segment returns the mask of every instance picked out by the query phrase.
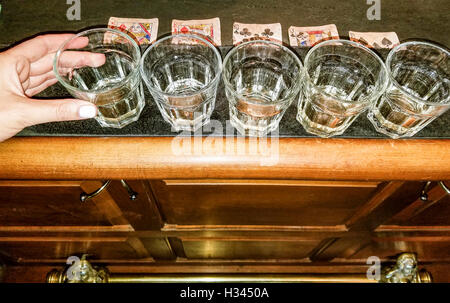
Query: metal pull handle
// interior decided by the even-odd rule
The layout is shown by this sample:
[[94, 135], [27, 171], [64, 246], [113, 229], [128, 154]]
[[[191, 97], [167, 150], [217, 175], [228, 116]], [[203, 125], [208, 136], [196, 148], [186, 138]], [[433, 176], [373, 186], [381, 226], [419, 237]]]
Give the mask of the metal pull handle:
[[107, 180], [109, 181], [104, 182], [102, 186], [93, 192], [91, 193], [86, 193], [84, 192], [80, 194], [80, 201], [83, 202], [84, 202], [96, 196], [102, 192], [111, 182], [111, 180]]
[[130, 200], [134, 201], [135, 200], [138, 198], [138, 193], [132, 190], [132, 189], [129, 185], [125, 180], [120, 180], [120, 181], [122, 185], [127, 191], [129, 195]]
[[421, 192], [420, 196], [420, 200], [422, 200], [424, 202], [428, 201], [428, 196], [427, 192], [431, 184], [431, 181], [428, 181], [424, 186]]
[[[427, 181], [422, 190], [420, 195], [420, 199], [425, 202], [428, 201], [428, 195], [427, 193], [432, 182], [431, 181]], [[439, 181], [438, 183], [447, 194], [450, 194], [450, 190], [445, 184], [443, 181]]]
[[450, 194], [450, 189], [445, 185], [446, 184], [442, 181], [439, 182], [440, 185], [447, 194]]
[[[84, 192], [80, 194], [80, 198], [81, 202], [84, 202], [96, 196], [102, 192], [111, 182], [111, 180], [107, 180], [109, 181], [104, 182], [102, 186], [93, 192], [91, 193], [86, 193]], [[121, 183], [123, 187], [127, 190], [130, 200], [135, 201], [138, 197], [138, 193], [133, 190], [125, 180], [120, 180]]]

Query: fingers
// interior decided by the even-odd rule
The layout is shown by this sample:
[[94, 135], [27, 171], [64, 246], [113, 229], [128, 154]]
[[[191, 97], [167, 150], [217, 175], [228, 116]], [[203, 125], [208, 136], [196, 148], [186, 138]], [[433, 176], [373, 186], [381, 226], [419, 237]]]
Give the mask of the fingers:
[[[74, 34], [51, 34], [45, 35], [38, 36], [30, 40], [24, 42], [8, 50], [7, 52], [14, 55], [18, 55], [25, 56], [30, 62], [34, 62], [38, 60], [47, 54], [56, 52], [59, 47], [66, 41], [71, 38], [75, 36]], [[66, 48], [80, 48], [84, 47], [88, 45], [89, 41], [87, 37], [78, 37], [71, 42]]]
[[21, 102], [17, 102], [18, 106], [17, 110], [21, 110], [21, 116], [26, 121], [22, 121], [24, 127], [43, 123], [61, 121], [79, 120], [83, 119], [92, 118], [97, 115], [97, 109], [95, 105], [89, 102], [75, 99], [45, 100], [37, 100], [22, 98]]
[[[61, 55], [58, 64], [58, 68], [79, 68], [85, 66], [97, 67], [102, 65], [105, 63], [106, 59], [105, 55], [101, 53], [95, 53], [84, 51], [64, 51]], [[33, 76], [41, 75], [50, 71], [53, 69], [53, 62], [55, 54], [51, 53], [36, 61], [31, 64], [31, 68], [30, 75]]]
[[27, 96], [31, 97], [41, 92], [47, 88], [57, 83], [58, 81], [54, 75], [53, 76], [53, 72], [51, 72], [47, 74], [40, 77], [31, 78], [30, 81], [30, 87], [24, 92]]
[[66, 51], [62, 53], [59, 63], [59, 65], [63, 67], [67, 67], [78, 68], [86, 66], [94, 67], [98, 67], [102, 65], [106, 62], [106, 58], [105, 54], [101, 53], [95, 53], [83, 51]]
[[19, 81], [22, 83], [26, 82], [30, 76], [30, 64], [27, 58], [23, 56], [17, 56], [15, 62], [15, 71], [19, 78]]
[[40, 85], [44, 82], [51, 79], [56, 79], [55, 75], [54, 75], [53, 71], [50, 71], [46, 73], [41, 75], [30, 77], [29, 82], [27, 89], [31, 89], [36, 87]]

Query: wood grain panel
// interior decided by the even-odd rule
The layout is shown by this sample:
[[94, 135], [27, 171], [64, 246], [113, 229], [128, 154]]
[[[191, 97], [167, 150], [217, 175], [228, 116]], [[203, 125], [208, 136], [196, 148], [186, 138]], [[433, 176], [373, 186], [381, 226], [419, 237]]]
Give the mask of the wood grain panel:
[[442, 236], [438, 237], [434, 236], [422, 236], [424, 237], [415, 236], [413, 237], [386, 237], [374, 238], [370, 244], [365, 246], [349, 258], [354, 259], [366, 259], [370, 256], [376, 256], [383, 260], [390, 259], [403, 252], [413, 252], [417, 254], [420, 262], [450, 261], [450, 236]]
[[[244, 153], [237, 153], [235, 148], [227, 148], [227, 144], [234, 146], [240, 143], [237, 138], [207, 138], [202, 138], [202, 146], [198, 152], [183, 154], [173, 137], [160, 137], [144, 138], [140, 137], [102, 138], [92, 138], [54, 137], [50, 138], [12, 138], [0, 144], [0, 179], [173, 179], [181, 178], [272, 179], [357, 180], [448, 180], [450, 175], [450, 162], [447, 157], [450, 146], [450, 140], [442, 139], [430, 140], [414, 139], [402, 140], [380, 139], [362, 139], [280, 138], [268, 144], [274, 158], [269, 163], [266, 154]], [[245, 151], [249, 150], [249, 138], [241, 140]], [[67, 152], [69, 146], [72, 152]]]
[[101, 238], [47, 237], [35, 237], [31, 238], [17, 237], [9, 237], [11, 238], [2, 237], [0, 240], [0, 252], [16, 260], [22, 261], [25, 259], [64, 259], [75, 254], [79, 256], [85, 253], [91, 255], [93, 259], [137, 259], [147, 257], [143, 252], [136, 249], [136, 243], [134, 243], [127, 238], [114, 237], [108, 238]]
[[393, 217], [386, 225], [417, 226], [415, 227], [424, 226], [450, 226], [450, 197], [438, 184], [428, 191], [428, 201], [425, 202], [419, 199], [418, 199]]
[[126, 190], [119, 181], [112, 181], [108, 188], [108, 192], [111, 196], [120, 210], [122, 216], [132, 225], [135, 230], [159, 230], [164, 224], [152, 193], [147, 182], [145, 181], [126, 181], [129, 185], [138, 195], [136, 200], [130, 200], [128, 192]]
[[76, 186], [65, 184], [58, 184], [52, 185], [50, 181], [40, 185], [26, 183], [22, 185], [17, 181], [13, 183], [5, 183], [0, 188], [0, 225], [5, 226], [81, 226], [85, 225], [96, 226], [112, 226], [111, 222], [102, 209], [98, 209], [94, 203], [81, 203], [79, 198], [82, 191], [80, 184]]
[[415, 201], [420, 194], [423, 184], [422, 182], [407, 182], [393, 181], [395, 182], [390, 182], [375, 195], [355, 213], [355, 215], [346, 222], [347, 227], [352, 231], [359, 230], [365, 231], [374, 229], [390, 220], [395, 215]]
[[147, 238], [142, 237], [140, 240], [147, 251], [149, 251], [152, 257], [156, 260], [171, 260], [176, 259], [176, 256], [172, 249], [172, 248], [167, 238]]
[[229, 260], [240, 259], [301, 259], [308, 258], [314, 248], [318, 246], [321, 241], [314, 239], [307, 240], [305, 239], [285, 239], [268, 238], [266, 239], [256, 238], [181, 238], [185, 254], [188, 259], [225, 259]]
[[174, 183], [170, 181], [152, 181], [152, 186], [164, 217], [169, 224], [190, 225], [263, 225], [314, 226], [340, 225], [362, 204], [367, 201], [377, 188], [375, 183], [365, 184], [361, 187], [357, 187], [358, 181], [354, 184], [331, 182], [331, 186], [326, 182], [301, 182], [284, 185], [278, 181], [273, 182], [269, 180], [255, 184], [252, 180], [248, 186], [243, 179], [240, 183], [233, 182], [227, 183], [225, 179], [216, 184], [208, 180], [204, 183], [178, 180]]
[[179, 185], [177, 186], [200, 185], [221, 185], [225, 186], [230, 185], [245, 185], [249, 186], [253, 185], [278, 186], [294, 186], [323, 187], [361, 187], [376, 188], [381, 182], [355, 181], [335, 181], [329, 180], [325, 181], [297, 180], [273, 180], [267, 179], [263, 180], [249, 179], [176, 179], [172, 180], [162, 180], [168, 186], [172, 186]]

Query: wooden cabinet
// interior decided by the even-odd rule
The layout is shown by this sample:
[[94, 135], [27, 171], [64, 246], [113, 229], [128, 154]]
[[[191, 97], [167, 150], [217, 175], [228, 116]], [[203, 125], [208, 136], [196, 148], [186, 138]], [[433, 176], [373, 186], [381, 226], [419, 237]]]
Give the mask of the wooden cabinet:
[[120, 260], [139, 259], [149, 257], [147, 252], [143, 251], [127, 237], [102, 237], [98, 238], [88, 237], [75, 237], [13, 237], [0, 239], [0, 250], [5, 256], [18, 261], [55, 261], [64, 262], [70, 256], [80, 256], [87, 253], [93, 260]]
[[160, 225], [159, 221], [155, 219], [145, 186], [138, 182], [133, 183], [134, 188], [140, 191], [140, 195], [137, 200], [130, 200], [128, 194], [119, 181], [114, 181], [98, 195], [84, 202], [80, 202], [80, 193], [91, 193], [103, 185], [103, 181], [0, 181], [0, 253], [12, 261], [43, 260], [65, 259], [72, 255], [80, 255], [86, 253], [95, 259], [114, 260], [128, 260], [145, 259], [152, 260], [151, 250], [154, 249], [156, 257], [161, 255], [160, 248], [153, 243], [157, 240], [147, 241], [146, 246], [134, 233], [139, 230], [150, 229]]
[[383, 259], [388, 259], [404, 251], [409, 251], [417, 253], [422, 262], [446, 262], [450, 261], [450, 236], [449, 232], [450, 220], [450, 199], [448, 194], [437, 183], [433, 183], [428, 193], [428, 201], [423, 201], [417, 196], [411, 195], [411, 192], [405, 192], [402, 196], [410, 198], [408, 203], [391, 217], [384, 220], [374, 229], [369, 238], [364, 241], [355, 242], [349, 246], [353, 247], [352, 253], [346, 254], [347, 258], [364, 260], [371, 256], [377, 256]]
[[[83, 182], [71, 181], [0, 181], [0, 226], [108, 226], [112, 225], [106, 214], [93, 203], [80, 203], [80, 195], [83, 191]], [[98, 182], [94, 182], [96, 186]]]
[[[213, 270], [224, 270], [233, 264], [259, 264], [261, 270], [271, 262], [288, 265], [278, 266], [276, 270], [291, 272], [290, 264], [304, 265], [329, 264], [334, 266], [348, 262], [363, 265], [369, 256], [377, 256], [385, 261], [404, 251], [416, 252], [422, 262], [450, 262], [450, 236], [448, 231], [450, 208], [449, 197], [437, 183], [433, 183], [428, 193], [429, 201], [423, 202], [419, 197], [425, 182], [407, 181], [374, 182], [370, 181], [329, 181], [250, 179], [165, 179], [161, 180], [133, 180], [127, 182], [139, 194], [137, 200], [132, 201], [120, 181], [114, 181], [97, 196], [83, 203], [79, 199], [81, 192], [94, 192], [104, 181], [0, 181], [0, 255], [10, 262], [18, 264], [45, 264], [65, 261], [67, 257], [87, 253], [91, 259], [112, 264], [121, 264], [130, 270], [139, 271], [136, 264], [159, 264], [159, 270], [172, 266], [190, 266], [194, 261], [197, 266], [184, 271], [195, 271], [211, 262], [226, 262], [227, 266], [217, 267]], [[174, 271], [183, 271], [182, 267]]]
[[420, 199], [417, 199], [407, 207], [397, 214], [385, 224], [387, 225], [414, 226], [430, 226], [428, 227], [450, 226], [450, 195], [445, 192], [443, 188], [435, 183], [434, 182], [427, 194], [428, 198], [427, 202]]
[[243, 237], [239, 238], [181, 238], [185, 254], [188, 259], [222, 259], [226, 260], [259, 259], [307, 259], [320, 242], [318, 239], [293, 239], [286, 238], [282, 239], [272, 238], [262, 238]]
[[285, 180], [164, 180], [152, 182], [152, 187], [158, 200], [162, 213], [168, 224], [187, 225], [260, 225], [317, 226], [342, 225], [355, 211], [359, 207], [366, 202], [377, 189], [380, 182], [317, 181]]

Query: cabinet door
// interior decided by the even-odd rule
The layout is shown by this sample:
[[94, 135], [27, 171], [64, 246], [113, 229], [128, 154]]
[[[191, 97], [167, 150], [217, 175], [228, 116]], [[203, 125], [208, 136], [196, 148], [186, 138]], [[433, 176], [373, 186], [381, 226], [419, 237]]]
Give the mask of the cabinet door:
[[163, 216], [168, 224], [187, 225], [277, 225], [300, 226], [331, 226], [344, 224], [345, 220], [354, 213], [357, 208], [368, 200], [378, 188], [379, 183], [375, 182], [308, 181], [286, 180], [164, 180], [162, 181], [153, 181], [152, 185]]
[[420, 262], [450, 262], [450, 237], [447, 235], [435, 236], [431, 235], [421, 236], [411, 236], [405, 235], [401, 236], [397, 235], [385, 236], [374, 237], [371, 242], [361, 248], [358, 252], [351, 256], [351, 259], [359, 259], [365, 262], [369, 256], [376, 256], [382, 260], [392, 260], [401, 253], [406, 252], [412, 252], [416, 253]]
[[17, 262], [47, 262], [53, 260], [65, 260], [70, 256], [80, 256], [87, 253], [91, 259], [113, 260], [120, 259], [138, 259], [147, 258], [151, 259], [148, 253], [136, 239], [123, 237], [104, 237], [100, 238], [84, 237], [49, 237], [42, 236], [33, 238], [19, 237], [0, 237], [0, 252], [5, 256]]
[[362, 215], [356, 216], [360, 222], [350, 226], [351, 237], [338, 239], [323, 251], [319, 258], [324, 259], [342, 258], [358, 259], [364, 262], [371, 256], [376, 256], [382, 259], [393, 259], [402, 252], [413, 252], [417, 254], [420, 261], [439, 261], [446, 262], [450, 261], [450, 237], [449, 233], [450, 219], [450, 197], [437, 183], [433, 183], [428, 192], [428, 200], [423, 202], [420, 198], [425, 182], [405, 182], [404, 185], [398, 187], [396, 191], [382, 193], [370, 205], [366, 212], [362, 211]]
[[[427, 201], [423, 201], [418, 197], [414, 202], [397, 214], [384, 225], [397, 226], [414, 226], [418, 228], [427, 226], [428, 227], [436, 226], [437, 228], [441, 226], [450, 226], [450, 195], [444, 191], [444, 190], [438, 183], [433, 183], [433, 185], [427, 193], [428, 197]], [[449, 180], [443, 184], [450, 184]]]
[[246, 238], [180, 238], [182, 243], [185, 256], [189, 259], [219, 259], [234, 260], [257, 259], [307, 259], [320, 242], [318, 239], [311, 239], [307, 240], [303, 239], [275, 238], [253, 238], [250, 237]]
[[80, 202], [80, 194], [84, 191], [83, 186], [91, 188], [98, 186], [101, 182], [61, 181], [0, 181], [0, 226], [111, 226], [112, 224], [103, 210], [98, 208], [96, 204], [91, 201]]
[[[376, 229], [371, 242], [358, 251], [352, 258], [364, 258], [370, 255], [375, 255], [381, 258], [391, 257], [402, 252], [409, 251], [417, 253], [418, 257], [420, 261], [437, 261], [446, 262], [450, 261], [450, 236], [448, 230], [450, 223], [450, 197], [439, 184], [433, 182], [428, 193], [428, 201], [423, 201], [418, 197], [410, 204], [394, 216], [388, 221]], [[444, 184], [450, 184], [448, 181]]]
[[97, 195], [83, 202], [80, 201], [80, 193], [92, 193], [102, 186], [104, 181], [0, 181], [0, 255], [4, 255], [13, 260], [21, 260], [25, 262], [30, 259], [43, 259], [66, 258], [72, 255], [87, 253], [96, 259], [134, 259], [151, 258], [153, 252], [156, 257], [164, 258], [172, 258], [170, 252], [165, 256], [163, 251], [150, 242], [144, 245], [141, 240], [133, 234], [140, 230], [158, 229], [161, 223], [151, 202], [148, 185], [144, 182], [136, 181], [130, 182], [130, 186], [139, 193], [137, 200], [130, 200], [128, 192], [119, 181], [113, 181]]

